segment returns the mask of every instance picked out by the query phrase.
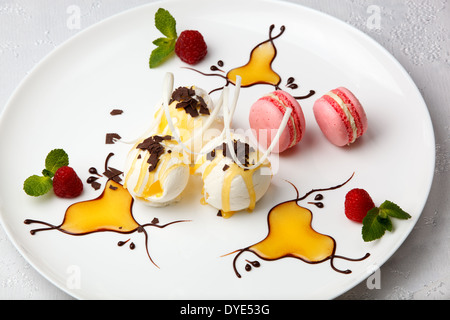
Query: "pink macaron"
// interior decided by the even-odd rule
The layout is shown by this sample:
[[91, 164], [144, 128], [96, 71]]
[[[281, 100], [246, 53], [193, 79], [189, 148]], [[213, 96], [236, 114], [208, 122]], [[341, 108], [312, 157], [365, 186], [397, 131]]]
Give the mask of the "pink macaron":
[[343, 87], [332, 90], [316, 101], [314, 105], [313, 110], [316, 120], [321, 130], [328, 140], [337, 146], [341, 147], [352, 144], [366, 132], [368, 126], [368, 122], [366, 114], [360, 102], [351, 91]]
[[286, 127], [280, 137], [278, 142], [273, 150], [276, 153], [280, 153], [298, 144], [303, 138], [305, 130], [305, 118], [301, 106], [295, 98], [285, 91], [277, 90], [262, 97], [253, 104], [250, 110], [249, 117], [250, 126], [257, 138], [259, 143], [262, 147], [267, 149], [271, 144], [277, 133], [287, 109], [288, 108], [292, 109], [291, 115]]

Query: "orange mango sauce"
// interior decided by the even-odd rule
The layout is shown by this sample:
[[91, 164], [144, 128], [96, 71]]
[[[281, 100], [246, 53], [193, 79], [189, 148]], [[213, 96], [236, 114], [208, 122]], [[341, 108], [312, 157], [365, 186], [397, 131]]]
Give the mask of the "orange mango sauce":
[[338, 258], [350, 261], [361, 261], [367, 258], [370, 254], [358, 259], [352, 259], [345, 257], [335, 255], [336, 247], [336, 240], [330, 236], [319, 233], [312, 226], [313, 213], [310, 210], [299, 205], [298, 202], [304, 199], [314, 192], [333, 190], [340, 188], [349, 182], [353, 176], [344, 183], [335, 187], [313, 190], [309, 192], [304, 196], [300, 198], [297, 189], [297, 198], [293, 200], [281, 203], [273, 207], [268, 214], [268, 234], [265, 239], [250, 246], [230, 253], [223, 256], [226, 256], [237, 253], [233, 261], [233, 267], [237, 276], [242, 278], [236, 267], [236, 262], [239, 256], [245, 252], [251, 252], [260, 258], [267, 261], [272, 261], [290, 257], [298, 259], [310, 264], [315, 264], [330, 260], [331, 268], [338, 272], [346, 274], [351, 273], [351, 270], [340, 270], [335, 267], [333, 263], [334, 258]]
[[128, 191], [119, 183], [109, 179], [102, 194], [96, 199], [79, 202], [68, 207], [61, 225], [57, 226], [41, 221], [28, 219], [23, 222], [26, 224], [42, 224], [47, 226], [46, 228], [36, 229], [29, 231], [33, 236], [38, 232], [52, 230], [57, 230], [67, 234], [79, 236], [97, 232], [103, 232], [107, 231], [128, 234], [136, 232], [144, 233], [145, 237], [145, 243], [147, 254], [151, 262], [156, 266], [150, 255], [148, 245], [148, 235], [145, 227], [149, 226], [163, 228], [173, 224], [186, 221], [176, 221], [162, 225], [151, 223], [141, 225], [134, 219], [132, 211], [134, 200]]

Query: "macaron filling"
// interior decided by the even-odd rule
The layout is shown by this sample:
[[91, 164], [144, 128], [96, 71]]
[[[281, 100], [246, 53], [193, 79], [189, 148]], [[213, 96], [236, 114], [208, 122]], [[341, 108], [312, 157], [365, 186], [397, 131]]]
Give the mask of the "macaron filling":
[[340, 116], [342, 120], [345, 125], [348, 135], [349, 143], [355, 142], [358, 136], [358, 131], [355, 120], [346, 103], [336, 94], [332, 92], [329, 92], [323, 97], [334, 109]]
[[363, 133], [364, 126], [361, 120], [361, 118], [354, 103], [352, 101], [342, 90], [336, 89], [331, 91], [336, 94], [343, 102], [348, 108], [350, 111], [352, 116], [353, 116], [357, 130], [357, 138], [361, 137], [362, 136], [364, 132]]
[[295, 130], [295, 134], [294, 138], [290, 147], [292, 147], [301, 141], [303, 135], [300, 117], [297, 111], [294, 107], [292, 102], [289, 99], [283, 92], [279, 91], [275, 91], [273, 94], [277, 96], [277, 98], [281, 100], [284, 105], [285, 106], [289, 106], [293, 111], [291, 115]]

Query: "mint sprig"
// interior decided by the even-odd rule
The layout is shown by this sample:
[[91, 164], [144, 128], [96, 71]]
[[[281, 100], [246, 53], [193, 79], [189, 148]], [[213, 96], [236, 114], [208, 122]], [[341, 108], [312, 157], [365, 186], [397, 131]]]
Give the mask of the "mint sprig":
[[172, 15], [166, 10], [160, 7], [155, 15], [155, 27], [165, 36], [157, 39], [153, 41], [153, 44], [157, 46], [152, 52], [150, 57], [149, 64], [150, 68], [156, 68], [168, 59], [173, 53], [175, 49], [176, 41], [178, 37], [176, 29], [176, 21]]
[[41, 196], [47, 193], [51, 190], [53, 185], [52, 180], [53, 179], [47, 176], [43, 176], [33, 175], [26, 179], [24, 183], [23, 189], [28, 195], [36, 197]]
[[52, 179], [59, 168], [69, 165], [69, 158], [66, 152], [62, 149], [55, 149], [50, 151], [45, 160], [45, 167], [42, 172], [41, 176], [37, 175], [33, 175], [26, 179], [24, 182], [23, 188], [26, 194], [36, 197], [44, 195], [52, 189], [53, 185]]
[[392, 232], [393, 226], [391, 218], [394, 218], [404, 220], [410, 219], [411, 217], [408, 213], [403, 210], [396, 204], [390, 201], [385, 201], [380, 207], [376, 207], [372, 209], [368, 212], [366, 216], [363, 220], [362, 235], [364, 242], [370, 242], [379, 239], [384, 235], [386, 231]]

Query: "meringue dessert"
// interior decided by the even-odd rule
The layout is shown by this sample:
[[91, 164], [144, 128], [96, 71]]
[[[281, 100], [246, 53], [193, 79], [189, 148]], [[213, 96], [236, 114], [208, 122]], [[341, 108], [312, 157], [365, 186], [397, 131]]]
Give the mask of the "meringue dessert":
[[251, 212], [255, 207], [256, 202], [262, 198], [270, 186], [272, 175], [271, 164], [267, 159], [257, 166], [254, 165], [260, 160], [261, 154], [256, 148], [245, 141], [245, 137], [240, 135], [233, 135], [231, 143], [233, 151], [231, 151], [229, 142], [219, 137], [205, 146], [205, 150], [212, 150], [206, 154], [199, 157], [195, 166], [195, 173], [201, 175], [203, 183], [202, 194], [202, 203], [210, 205], [219, 210], [223, 218], [228, 218], [238, 211], [247, 210]]
[[135, 199], [143, 200], [147, 204], [153, 206], [164, 206], [179, 199], [180, 194], [185, 188], [188, 182], [190, 174], [189, 163], [185, 155], [171, 136], [164, 136], [155, 135], [139, 141], [130, 151], [126, 162], [124, 188], [126, 188]]
[[279, 139], [289, 120], [291, 110], [286, 111], [278, 132], [269, 148], [263, 153], [255, 146], [248, 143], [244, 136], [231, 133], [231, 124], [238, 100], [241, 80], [238, 76], [233, 100], [229, 106], [229, 88], [225, 86], [219, 99], [215, 105], [204, 90], [194, 86], [173, 89], [173, 74], [167, 73], [165, 80], [162, 101], [156, 111], [151, 127], [137, 142], [129, 152], [126, 164], [124, 186], [135, 199], [142, 200], [147, 204], [153, 206], [164, 206], [180, 199], [191, 174], [201, 175], [203, 183], [202, 193], [203, 197], [202, 203], [210, 205], [219, 210], [224, 218], [230, 218], [235, 212], [245, 210], [252, 211], [255, 207], [256, 202], [262, 198], [269, 188], [272, 177], [271, 165], [268, 158]]
[[[245, 210], [252, 212], [257, 202], [265, 195], [271, 183], [272, 175], [271, 165], [268, 158], [278, 141], [289, 120], [292, 110], [288, 110], [284, 116], [277, 134], [268, 149], [263, 153], [256, 147], [246, 141], [245, 136], [231, 133], [231, 122], [236, 106], [238, 93], [230, 107], [228, 105], [228, 90], [226, 86], [223, 90], [223, 103], [224, 129], [221, 135], [208, 143], [202, 151], [194, 167], [196, 173], [201, 175], [203, 183], [202, 194], [202, 203], [210, 205], [219, 210], [223, 218], [230, 218], [235, 212]], [[237, 87], [239, 88], [239, 81]]]
[[[220, 107], [216, 109], [212, 100], [206, 91], [198, 87], [194, 86], [187, 87], [185, 86], [176, 89], [172, 92], [167, 107], [162, 103], [155, 113], [155, 121], [158, 123], [154, 131], [162, 135], [171, 135], [179, 137], [180, 141], [185, 147], [186, 152], [192, 154], [198, 153], [208, 141], [217, 136], [223, 131], [223, 119], [217, 115]], [[168, 108], [168, 114], [165, 112]]]
[[218, 115], [220, 107], [214, 109], [214, 104], [206, 91], [194, 86], [188, 87], [183, 87], [173, 90], [173, 74], [167, 74], [165, 83], [162, 102], [158, 106], [153, 120], [148, 130], [134, 144], [128, 154], [124, 170], [125, 178], [124, 186], [136, 200], [141, 200], [151, 206], [165, 206], [180, 199], [181, 195], [189, 180], [190, 172], [190, 164], [194, 162], [194, 157], [203, 147], [204, 143], [221, 134], [223, 126], [223, 121]]

